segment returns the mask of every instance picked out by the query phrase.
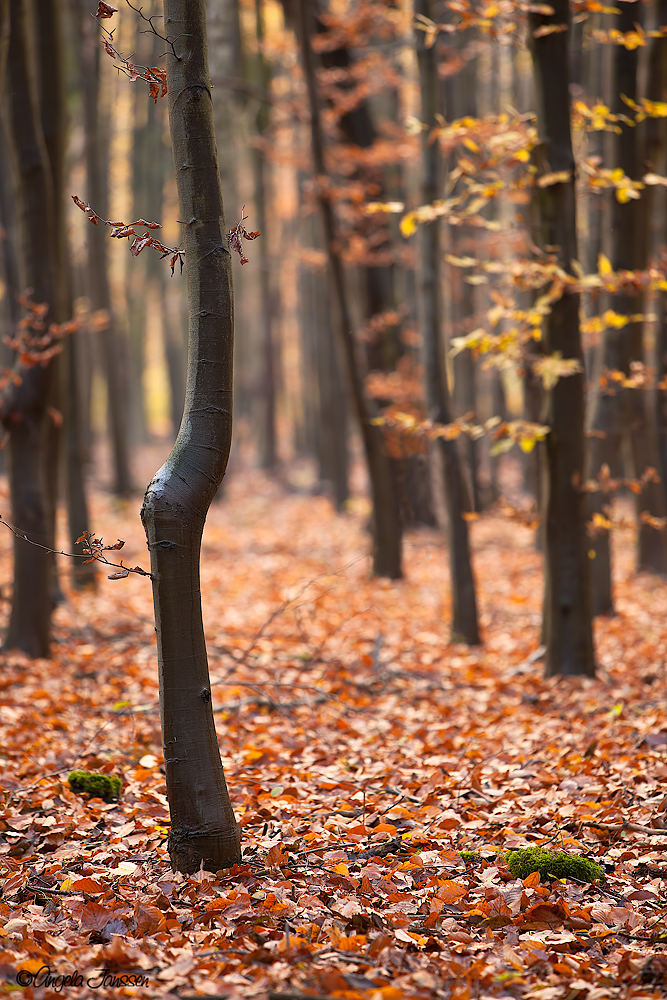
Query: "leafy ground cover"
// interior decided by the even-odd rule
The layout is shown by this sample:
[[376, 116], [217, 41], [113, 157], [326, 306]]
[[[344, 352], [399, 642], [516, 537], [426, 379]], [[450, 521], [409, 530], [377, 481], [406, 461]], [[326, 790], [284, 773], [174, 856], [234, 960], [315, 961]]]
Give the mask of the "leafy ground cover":
[[[101, 583], [97, 595], [71, 593], [57, 612], [54, 660], [31, 662], [16, 654], [2, 655], [0, 714], [2, 781], [0, 817], [0, 992], [4, 995], [144, 996], [337, 997], [397, 1000], [401, 997], [534, 997], [540, 1000], [663, 996], [666, 983], [667, 805], [667, 584], [649, 576], [632, 576], [633, 538], [628, 532], [615, 538], [618, 615], [596, 623], [600, 678], [544, 682], [538, 658], [542, 564], [528, 529], [488, 515], [471, 525], [485, 646], [474, 649], [448, 644], [448, 591], [444, 543], [435, 531], [416, 532], [407, 539], [405, 581], [370, 580], [362, 499], [344, 517], [335, 515], [326, 499], [284, 489], [249, 471], [232, 478], [224, 502], [213, 507], [205, 534], [202, 578], [214, 704], [227, 779], [243, 832], [243, 864], [228, 872], [174, 875], [167, 858], [168, 809], [164, 794], [150, 582], [140, 578]], [[590, 884], [539, 877], [513, 878], [501, 852], [532, 845], [582, 854], [601, 865], [607, 880]], [[120, 509], [99, 489], [94, 496], [95, 528], [108, 541], [126, 538], [127, 564], [147, 563], [136, 500]], [[120, 776], [124, 785], [119, 803], [73, 794], [66, 775], [77, 767]], [[0, 537], [0, 579], [9, 581], [11, 537]], [[146, 481], [156, 456], [146, 455]], [[462, 850], [480, 855], [464, 862]]]

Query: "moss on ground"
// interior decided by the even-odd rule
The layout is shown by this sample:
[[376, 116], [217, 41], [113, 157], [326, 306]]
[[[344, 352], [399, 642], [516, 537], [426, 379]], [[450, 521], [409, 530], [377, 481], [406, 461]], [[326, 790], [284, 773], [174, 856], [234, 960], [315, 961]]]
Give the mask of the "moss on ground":
[[477, 864], [481, 863], [484, 859], [480, 853], [473, 851], [462, 851], [464, 852], [459, 852], [462, 859], [467, 865]]
[[545, 850], [537, 847], [508, 850], [502, 857], [514, 877], [524, 879], [533, 873], [538, 872], [542, 878], [572, 879], [589, 883], [605, 877], [603, 869], [597, 864], [580, 855], [572, 855], [561, 852]]
[[122, 784], [121, 780], [118, 776], [95, 773], [84, 770], [74, 770], [68, 776], [68, 784], [73, 793], [86, 793], [95, 798], [100, 798], [105, 802], [109, 803], [118, 801], [121, 792]]

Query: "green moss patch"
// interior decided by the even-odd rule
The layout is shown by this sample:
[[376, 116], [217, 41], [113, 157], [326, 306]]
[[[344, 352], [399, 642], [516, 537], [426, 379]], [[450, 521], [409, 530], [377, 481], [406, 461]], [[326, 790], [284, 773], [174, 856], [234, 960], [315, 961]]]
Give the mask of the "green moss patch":
[[118, 801], [121, 793], [122, 783], [118, 776], [95, 773], [84, 770], [74, 770], [68, 776], [68, 783], [72, 792], [79, 794], [86, 793], [91, 797], [100, 798], [105, 802], [109, 803]]
[[479, 864], [483, 862], [484, 858], [480, 853], [473, 851], [464, 851], [460, 852], [460, 856], [466, 865]]
[[561, 852], [545, 850], [533, 847], [506, 851], [503, 858], [514, 878], [526, 879], [531, 873], [539, 872], [541, 878], [572, 879], [582, 882], [592, 882], [597, 879], [604, 879], [604, 871], [599, 865], [580, 855], [572, 855]]

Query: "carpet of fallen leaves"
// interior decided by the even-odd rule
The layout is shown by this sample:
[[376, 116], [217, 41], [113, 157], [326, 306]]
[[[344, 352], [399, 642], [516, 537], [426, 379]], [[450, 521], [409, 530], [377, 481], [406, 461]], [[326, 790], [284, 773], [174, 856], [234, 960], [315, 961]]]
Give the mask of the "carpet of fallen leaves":
[[[223, 762], [243, 837], [243, 864], [229, 871], [182, 876], [171, 871], [166, 850], [169, 817], [163, 779], [150, 582], [136, 577], [112, 583], [102, 575], [97, 594], [71, 592], [62, 566], [67, 602], [56, 610], [53, 660], [31, 662], [16, 653], [1, 656], [0, 995], [167, 996], [402, 998], [536, 997], [540, 1000], [662, 996], [667, 982], [667, 865], [662, 852], [667, 842], [667, 584], [650, 575], [633, 576], [633, 537], [615, 537], [617, 617], [596, 622], [599, 679], [544, 681], [539, 660], [541, 561], [530, 530], [487, 515], [471, 525], [484, 645], [473, 649], [448, 643], [449, 599], [445, 545], [436, 531], [417, 531], [406, 539], [405, 580], [370, 580], [364, 499], [338, 517], [326, 498], [287, 488], [247, 470], [231, 479], [223, 502], [213, 506], [204, 537], [202, 581], [214, 705]], [[606, 867], [604, 884], [513, 879], [497, 852], [530, 843], [585, 853]], [[100, 488], [94, 495], [95, 529], [109, 542], [126, 538], [126, 563], [148, 565], [136, 498], [121, 507]], [[124, 793], [118, 805], [71, 794], [65, 778], [73, 766], [121, 775]], [[10, 582], [11, 535], [0, 537], [0, 579]], [[481, 851], [485, 861], [466, 868], [458, 851]], [[146, 482], [157, 464], [154, 452], [143, 457]], [[8, 513], [6, 488], [0, 483], [0, 501]]]

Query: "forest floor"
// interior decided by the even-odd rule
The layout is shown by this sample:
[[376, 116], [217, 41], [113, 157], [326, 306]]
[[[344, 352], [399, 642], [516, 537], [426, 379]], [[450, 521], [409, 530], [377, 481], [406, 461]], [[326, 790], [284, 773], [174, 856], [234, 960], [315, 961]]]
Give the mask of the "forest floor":
[[[598, 679], [544, 680], [535, 654], [540, 642], [541, 562], [530, 530], [489, 515], [471, 525], [484, 645], [474, 649], [448, 643], [449, 600], [446, 549], [437, 531], [415, 531], [406, 540], [404, 581], [371, 580], [363, 498], [338, 517], [326, 498], [286, 489], [254, 471], [233, 475], [223, 502], [213, 506], [204, 537], [202, 579], [205, 621], [221, 754], [243, 838], [243, 864], [226, 873], [172, 874], [165, 848], [169, 817], [162, 770], [155, 643], [149, 580], [137, 577], [111, 582], [101, 573], [97, 594], [72, 592], [62, 565], [67, 601], [55, 613], [53, 660], [32, 662], [15, 653], [1, 656], [0, 995], [17, 995], [17, 972], [26, 997], [119, 996], [339, 997], [393, 1000], [404, 997], [534, 997], [540, 1000], [662, 996], [667, 982], [667, 858], [667, 582], [633, 572], [633, 535], [614, 537], [617, 616], [596, 622]], [[527, 844], [585, 853], [605, 866], [606, 880], [591, 885], [536, 876], [515, 880], [497, 852]], [[127, 565], [148, 563], [139, 517], [140, 496], [120, 506], [99, 488], [93, 494], [94, 528], [108, 543], [124, 537]], [[115, 805], [71, 793], [66, 774], [78, 766], [122, 776], [123, 798]], [[6, 596], [10, 575], [11, 535], [0, 536], [0, 579]], [[157, 465], [155, 448], [143, 454], [141, 472], [147, 482]], [[458, 851], [481, 851], [484, 860], [466, 866]], [[8, 514], [7, 490], [0, 481], [0, 513]], [[122, 978], [130, 972], [144, 977], [142, 986]]]

